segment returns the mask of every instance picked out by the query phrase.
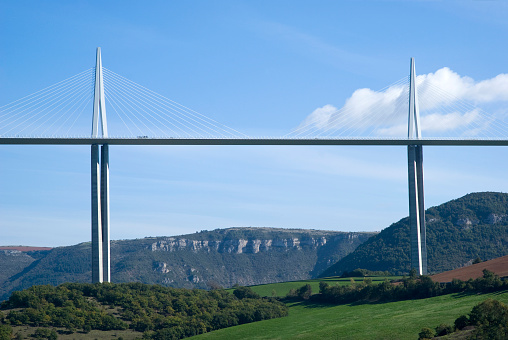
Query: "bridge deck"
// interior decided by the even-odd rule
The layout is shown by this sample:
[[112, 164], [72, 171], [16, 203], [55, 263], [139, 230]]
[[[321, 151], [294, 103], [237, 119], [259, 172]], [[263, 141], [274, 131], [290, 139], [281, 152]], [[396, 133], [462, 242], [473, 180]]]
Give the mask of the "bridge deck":
[[508, 146], [508, 139], [323, 139], [319, 138], [307, 139], [262, 138], [36, 138], [14, 137], [4, 137], [0, 139], [0, 145], [14, 144], [21, 145], [87, 145], [98, 144], [121, 145], [341, 145], [388, 146], [421, 145], [444, 146]]

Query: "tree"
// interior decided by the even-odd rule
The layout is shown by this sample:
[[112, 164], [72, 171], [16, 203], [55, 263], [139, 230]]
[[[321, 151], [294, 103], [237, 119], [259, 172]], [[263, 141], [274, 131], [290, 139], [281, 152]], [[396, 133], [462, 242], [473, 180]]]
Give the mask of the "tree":
[[250, 298], [254, 299], [258, 299], [260, 298], [259, 294], [255, 293], [250, 287], [237, 286], [233, 293], [238, 299]]
[[484, 339], [508, 339], [508, 306], [496, 300], [491, 299], [487, 299], [474, 307], [470, 314], [470, 324], [476, 326], [476, 328], [473, 335], [477, 338]]
[[321, 281], [320, 283], [319, 281], [319, 291], [321, 294], [325, 293], [328, 288], [329, 288], [329, 284], [326, 282]]
[[297, 293], [298, 297], [304, 300], [308, 300], [312, 294], [312, 287], [309, 285], [311, 284], [307, 284], [298, 289]]

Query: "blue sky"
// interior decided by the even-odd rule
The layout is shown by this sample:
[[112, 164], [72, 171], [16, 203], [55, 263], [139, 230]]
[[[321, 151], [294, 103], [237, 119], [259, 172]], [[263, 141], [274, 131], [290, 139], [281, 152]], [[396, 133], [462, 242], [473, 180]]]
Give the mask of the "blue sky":
[[[508, 4], [499, 1], [189, 1], [14, 1], [0, 2], [0, 107], [94, 66], [96, 47], [101, 46], [104, 67], [244, 133], [253, 136], [281, 136], [298, 126], [314, 111], [327, 105], [339, 108], [360, 88], [380, 89], [409, 74], [409, 57], [415, 57], [417, 74], [432, 74], [445, 67], [462, 77], [479, 82], [507, 73]], [[111, 233], [113, 239], [174, 235], [234, 226], [271, 226], [356, 231], [381, 230], [408, 214], [406, 149], [402, 147], [218, 147], [191, 146], [143, 147], [112, 146], [110, 158], [111, 180]], [[0, 146], [0, 245], [25, 245], [58, 246], [90, 240], [90, 148], [81, 146], [8, 146]], [[425, 147], [424, 152], [426, 207], [434, 206], [474, 191], [508, 191], [506, 148], [464, 147]], [[503, 81], [499, 103], [506, 103]]]

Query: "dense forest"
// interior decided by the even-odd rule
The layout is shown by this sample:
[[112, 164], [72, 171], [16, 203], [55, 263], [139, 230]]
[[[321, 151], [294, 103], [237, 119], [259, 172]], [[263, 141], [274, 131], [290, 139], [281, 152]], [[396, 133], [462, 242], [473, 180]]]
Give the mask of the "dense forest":
[[289, 310], [285, 305], [271, 298], [261, 298], [247, 288], [239, 287], [232, 294], [223, 290], [213, 290], [209, 291], [199, 290], [178, 289], [138, 283], [122, 284], [88, 284], [68, 283], [56, 287], [47, 285], [35, 286], [23, 291], [14, 292], [9, 299], [1, 304], [0, 321], [3, 330], [22, 325], [51, 329], [56, 327], [66, 329], [66, 332], [80, 332], [87, 333], [93, 330], [118, 330], [131, 329], [137, 332], [145, 339], [179, 339], [223, 328], [256, 321], [286, 316]]
[[[469, 194], [460, 198], [426, 210], [425, 220], [426, 220], [428, 264], [429, 273], [436, 273], [461, 267], [471, 263], [474, 259], [479, 258], [486, 260], [508, 255], [508, 194], [489, 192]], [[360, 268], [378, 271], [388, 271], [397, 275], [407, 274], [410, 269], [410, 255], [409, 218], [404, 218], [377, 234], [361, 245], [353, 252], [340, 260], [322, 273], [321, 277], [340, 275], [345, 272]]]

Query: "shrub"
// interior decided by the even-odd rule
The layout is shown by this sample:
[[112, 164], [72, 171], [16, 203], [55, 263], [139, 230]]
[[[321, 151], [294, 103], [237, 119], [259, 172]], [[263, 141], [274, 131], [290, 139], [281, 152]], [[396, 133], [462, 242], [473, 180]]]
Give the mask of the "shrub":
[[250, 287], [237, 286], [235, 290], [233, 292], [234, 295], [239, 299], [249, 298], [258, 299], [260, 298], [259, 294], [255, 293]]
[[434, 335], [434, 333], [432, 329], [425, 327], [420, 331], [419, 336], [419, 340], [431, 339]]
[[288, 293], [287, 293], [285, 298], [289, 299], [293, 299], [297, 297], [298, 296], [297, 294], [297, 290], [295, 288], [291, 288]]
[[12, 330], [11, 326], [7, 325], [0, 325], [0, 340], [6, 340], [11, 339], [12, 335]]
[[438, 336], [442, 336], [447, 335], [453, 332], [454, 330], [454, 329], [451, 325], [443, 324], [438, 325], [435, 330], [435, 335]]
[[57, 339], [57, 334], [55, 330], [54, 329], [42, 328], [38, 328], [32, 336], [38, 339], [42, 339], [55, 340]]
[[86, 323], [83, 327], [83, 332], [87, 334], [92, 330], [92, 329], [91, 325], [87, 324]]
[[376, 276], [389, 276], [393, 275], [390, 272], [386, 271], [375, 271], [364, 269], [358, 268], [354, 270], [349, 272], [345, 271], [341, 276], [342, 277], [357, 277]]
[[461, 315], [460, 317], [455, 320], [454, 324], [456, 329], [459, 330], [460, 330], [469, 325], [469, 318], [465, 315]]

